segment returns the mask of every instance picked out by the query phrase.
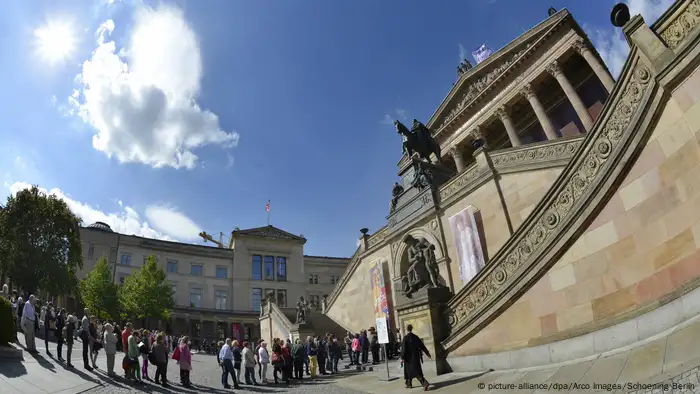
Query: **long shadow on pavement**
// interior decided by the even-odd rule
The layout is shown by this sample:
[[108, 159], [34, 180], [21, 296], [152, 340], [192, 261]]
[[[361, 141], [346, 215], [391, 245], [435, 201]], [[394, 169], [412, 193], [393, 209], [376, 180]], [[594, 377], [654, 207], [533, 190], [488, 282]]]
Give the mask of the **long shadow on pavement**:
[[465, 382], [473, 379], [478, 378], [492, 371], [486, 371], [481, 373], [473, 375], [456, 378], [443, 381], [434, 383], [430, 383], [434, 390]]

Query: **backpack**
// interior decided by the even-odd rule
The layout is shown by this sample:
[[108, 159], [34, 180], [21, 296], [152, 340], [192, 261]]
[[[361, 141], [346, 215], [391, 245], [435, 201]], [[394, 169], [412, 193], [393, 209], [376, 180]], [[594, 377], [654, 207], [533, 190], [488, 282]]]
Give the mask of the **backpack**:
[[179, 347], [180, 346], [176, 347], [174, 353], [173, 351], [172, 359], [179, 361], [180, 359], [180, 349]]

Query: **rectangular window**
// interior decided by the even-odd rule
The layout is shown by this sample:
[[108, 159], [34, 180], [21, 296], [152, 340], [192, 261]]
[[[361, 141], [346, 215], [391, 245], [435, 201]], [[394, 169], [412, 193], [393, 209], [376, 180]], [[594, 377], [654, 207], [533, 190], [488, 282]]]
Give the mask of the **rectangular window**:
[[121, 257], [120, 264], [123, 265], [130, 265], [131, 257], [131, 255], [127, 254], [122, 254]]
[[142, 266], [145, 266], [147, 262], [148, 256], [143, 256]]
[[262, 294], [262, 289], [260, 288], [253, 288], [252, 291], [251, 307], [253, 311], [260, 311]]
[[340, 276], [338, 275], [331, 275], [331, 284], [335, 285], [336, 284], [339, 282], [340, 278]]
[[216, 290], [215, 293], [215, 309], [218, 310], [226, 310], [227, 308], [227, 292], [223, 290]]
[[265, 256], [264, 259], [264, 268], [265, 280], [271, 281], [274, 280], [274, 257], [272, 256]]
[[171, 284], [171, 292], [174, 304], [177, 305], [177, 285], [173, 284]]
[[287, 277], [286, 268], [286, 258], [284, 257], [277, 257], [277, 280], [280, 281], [286, 281]]
[[200, 264], [192, 264], [191, 267], [191, 275], [194, 276], [202, 276], [203, 272], [203, 266]]
[[286, 308], [287, 306], [287, 294], [286, 290], [282, 289], [278, 289], [277, 292], [277, 303], [278, 307], [282, 308]]
[[175, 261], [171, 260], [167, 262], [167, 272], [170, 273], [177, 273], [177, 261]]
[[227, 277], [227, 267], [223, 266], [217, 266], [216, 269], [216, 276], [217, 278], [226, 279]]
[[200, 308], [201, 306], [202, 290], [201, 288], [191, 288], [190, 291], [190, 307], [196, 308]]
[[252, 277], [251, 275], [252, 280], [262, 280], [262, 256], [258, 255], [253, 255], [252, 258]]
[[318, 275], [316, 274], [310, 274], [309, 277], [309, 284], [318, 284]]
[[94, 257], [94, 244], [89, 244], [88, 253], [88, 259], [92, 260]]

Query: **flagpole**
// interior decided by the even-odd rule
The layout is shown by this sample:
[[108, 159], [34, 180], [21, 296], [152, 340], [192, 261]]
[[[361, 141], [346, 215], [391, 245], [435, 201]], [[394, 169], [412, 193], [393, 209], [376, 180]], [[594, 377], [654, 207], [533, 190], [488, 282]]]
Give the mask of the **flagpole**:
[[270, 210], [271, 212], [270, 200], [268, 200], [268, 202], [266, 206], [267, 216], [267, 225], [270, 226]]

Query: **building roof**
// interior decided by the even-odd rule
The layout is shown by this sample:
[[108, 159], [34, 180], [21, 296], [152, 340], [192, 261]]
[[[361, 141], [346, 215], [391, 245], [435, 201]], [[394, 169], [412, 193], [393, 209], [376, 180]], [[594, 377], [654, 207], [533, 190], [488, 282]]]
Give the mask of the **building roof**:
[[109, 225], [103, 222], [98, 221], [87, 226], [87, 228], [112, 233], [114, 232]]
[[348, 263], [352, 259], [349, 257], [340, 257], [326, 256], [322, 256], [304, 255], [304, 258], [316, 259], [325, 260], [335, 260], [335, 262], [342, 263]]
[[267, 238], [271, 239], [290, 240], [295, 241], [306, 242], [305, 238], [288, 232], [271, 225], [267, 226], [247, 229], [239, 230], [235, 230], [231, 232], [232, 239], [237, 236], [247, 236]]

